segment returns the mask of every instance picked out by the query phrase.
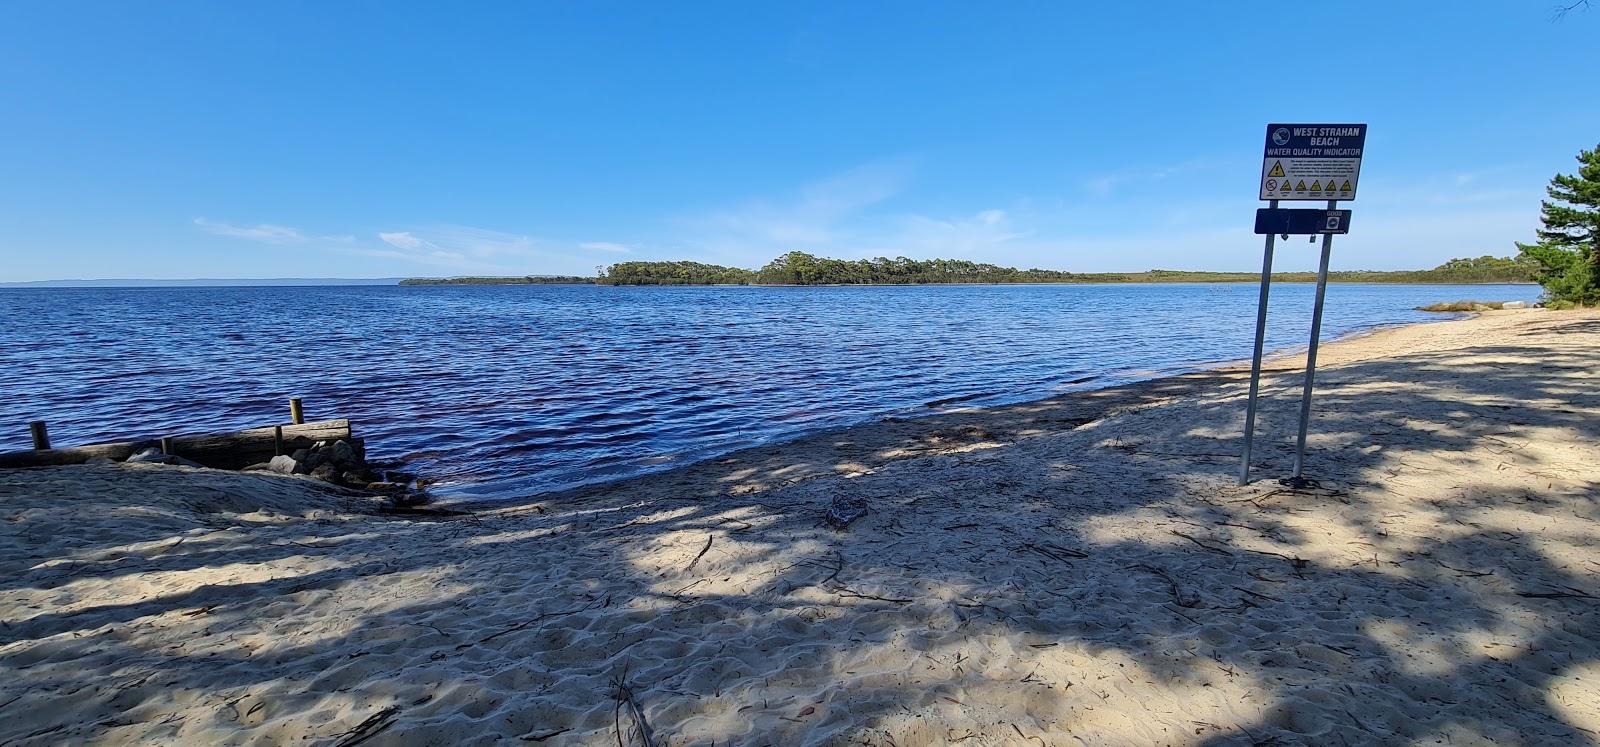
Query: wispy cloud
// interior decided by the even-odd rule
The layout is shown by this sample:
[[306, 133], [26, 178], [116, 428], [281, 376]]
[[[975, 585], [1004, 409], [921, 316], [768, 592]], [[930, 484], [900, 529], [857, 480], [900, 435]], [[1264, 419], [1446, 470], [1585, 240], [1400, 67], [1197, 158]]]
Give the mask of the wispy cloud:
[[898, 194], [911, 176], [912, 165], [904, 161], [881, 161], [863, 165], [805, 186], [788, 198], [749, 201], [739, 206], [690, 217], [682, 221], [701, 243], [716, 246], [772, 247], [777, 246], [824, 246], [841, 240], [842, 223], [868, 208], [879, 204]]
[[592, 251], [596, 251], [614, 253], [631, 253], [634, 249], [628, 245], [610, 242], [585, 242], [578, 245], [581, 249]]
[[542, 248], [541, 242], [530, 236], [475, 227], [455, 225], [442, 225], [404, 230], [377, 232], [378, 240], [391, 247], [362, 250], [366, 255], [402, 260], [419, 264], [464, 270], [521, 273], [534, 270], [522, 263], [508, 264], [506, 260], [548, 258], [550, 253]]
[[347, 235], [310, 235], [292, 227], [270, 224], [261, 224], [242, 226], [200, 218], [194, 218], [193, 223], [202, 230], [217, 235], [250, 240], [264, 243], [282, 245], [316, 243], [352, 243], [355, 237]]
[[[1093, 176], [1083, 182], [1083, 189], [1090, 194], [1101, 197], [1109, 196], [1125, 187], [1137, 188], [1151, 186], [1178, 177], [1222, 169], [1229, 165], [1217, 160], [1195, 159], [1158, 167], [1132, 168], [1110, 173]], [[1246, 170], [1240, 173], [1250, 173]]]
[[1033, 229], [1018, 228], [1007, 210], [987, 209], [969, 215], [948, 217], [914, 214], [888, 216], [861, 228], [850, 246], [836, 247], [838, 255], [861, 258], [875, 256], [947, 257], [990, 261], [1020, 245], [1036, 233]]

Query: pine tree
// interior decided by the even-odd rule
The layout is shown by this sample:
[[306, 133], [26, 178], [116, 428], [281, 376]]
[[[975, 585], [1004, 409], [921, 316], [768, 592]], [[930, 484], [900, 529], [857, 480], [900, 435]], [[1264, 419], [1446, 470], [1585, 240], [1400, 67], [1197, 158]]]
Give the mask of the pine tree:
[[1530, 245], [1518, 244], [1521, 254], [1539, 265], [1538, 279], [1545, 289], [1548, 301], [1558, 304], [1600, 305], [1600, 145], [1592, 150], [1581, 150], [1577, 158], [1580, 166], [1576, 175], [1557, 174], [1546, 189], [1550, 199], [1542, 202], [1542, 229], [1538, 231], [1539, 243]]

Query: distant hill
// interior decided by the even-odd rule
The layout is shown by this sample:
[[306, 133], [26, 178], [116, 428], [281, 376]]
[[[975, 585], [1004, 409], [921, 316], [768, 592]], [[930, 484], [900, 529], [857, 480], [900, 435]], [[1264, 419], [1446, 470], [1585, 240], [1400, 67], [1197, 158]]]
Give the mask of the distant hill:
[[395, 285], [400, 282], [400, 278], [281, 278], [235, 279], [216, 278], [212, 279], [84, 279], [0, 282], [0, 288], [86, 288], [109, 287], [230, 287], [263, 286], [352, 286]]

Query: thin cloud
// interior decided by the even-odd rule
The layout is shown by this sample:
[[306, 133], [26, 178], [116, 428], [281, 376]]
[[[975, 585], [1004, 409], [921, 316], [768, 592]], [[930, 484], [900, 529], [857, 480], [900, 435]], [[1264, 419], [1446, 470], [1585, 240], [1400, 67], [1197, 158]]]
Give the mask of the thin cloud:
[[1219, 170], [1232, 165], [1219, 161], [1207, 159], [1195, 159], [1177, 163], [1161, 168], [1128, 169], [1091, 177], [1083, 182], [1083, 189], [1090, 194], [1101, 197], [1109, 196], [1127, 186], [1152, 185], [1177, 177]]
[[310, 235], [292, 227], [270, 224], [258, 224], [251, 226], [239, 226], [224, 222], [212, 221], [202, 218], [194, 218], [193, 223], [202, 230], [215, 235], [238, 238], [270, 244], [283, 245], [318, 243], [352, 243], [355, 237], [346, 235], [331, 236], [325, 235]]
[[592, 251], [596, 251], [612, 253], [630, 253], [634, 250], [629, 246], [624, 244], [609, 242], [585, 242], [578, 245], [581, 249]]
[[[425, 265], [467, 271], [518, 274], [534, 271], [532, 259], [550, 260], [553, 253], [541, 249], [543, 243], [529, 236], [469, 226], [442, 225], [405, 230], [377, 232], [376, 237], [391, 249], [365, 249], [360, 252], [368, 256], [399, 260]], [[508, 264], [507, 260], [520, 259], [530, 260], [526, 263]]]
[[911, 164], [903, 161], [880, 161], [866, 164], [805, 186], [790, 198], [775, 200], [754, 200], [739, 206], [690, 217], [682, 222], [698, 237], [699, 244], [711, 247], [761, 247], [826, 246], [847, 237], [841, 224], [900, 193], [911, 176]]
[[396, 247], [407, 250], [418, 250], [423, 249], [427, 246], [427, 242], [414, 236], [409, 232], [379, 232], [378, 237], [384, 242]]

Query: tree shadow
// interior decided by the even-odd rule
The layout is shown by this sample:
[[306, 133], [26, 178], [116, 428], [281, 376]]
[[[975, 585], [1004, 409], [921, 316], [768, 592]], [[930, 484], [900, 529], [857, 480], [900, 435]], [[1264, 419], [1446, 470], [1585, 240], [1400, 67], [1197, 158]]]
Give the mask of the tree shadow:
[[[21, 614], [9, 604], [0, 629], [0, 739], [34, 740], [371, 738], [365, 743], [616, 743], [614, 680], [631, 682], [643, 716], [667, 744], [962, 744], [1045, 743], [1358, 744], [1440, 739], [1574, 744], [1594, 740], [1600, 556], [1600, 477], [1580, 462], [1600, 434], [1600, 399], [1579, 380], [1600, 365], [1600, 348], [1584, 329], [1565, 346], [1485, 346], [1342, 365], [1320, 373], [1307, 471], [1317, 486], [1234, 485], [1245, 373], [1208, 372], [1015, 406], [859, 426], [630, 481], [487, 507], [472, 521], [437, 523], [363, 521], [255, 526], [250, 542], [126, 569], [128, 576], [179, 574], [237, 558], [274, 569], [263, 579], [242, 571], [148, 598]], [[1263, 386], [1258, 473], [1282, 475], [1291, 459], [1299, 377], [1278, 368]], [[20, 569], [7, 592], [69, 593], [108, 580], [90, 575], [65, 585], [44, 570]], [[865, 501], [870, 513], [842, 531], [828, 526], [824, 513], [838, 502]], [[347, 541], [338, 552], [290, 553], [281, 540]]]

